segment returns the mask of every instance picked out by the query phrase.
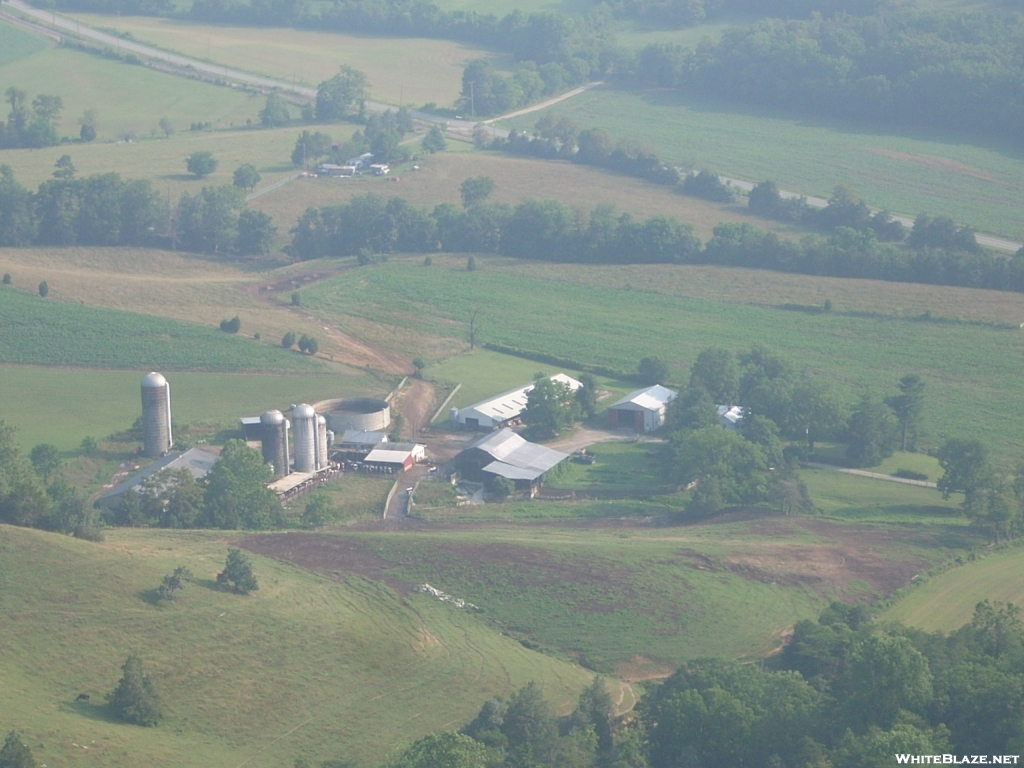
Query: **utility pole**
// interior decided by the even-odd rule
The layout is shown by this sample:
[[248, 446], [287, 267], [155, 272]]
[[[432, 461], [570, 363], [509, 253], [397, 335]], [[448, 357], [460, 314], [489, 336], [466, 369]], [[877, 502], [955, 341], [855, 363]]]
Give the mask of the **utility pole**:
[[471, 117], [475, 119], [475, 81], [470, 81], [471, 91]]

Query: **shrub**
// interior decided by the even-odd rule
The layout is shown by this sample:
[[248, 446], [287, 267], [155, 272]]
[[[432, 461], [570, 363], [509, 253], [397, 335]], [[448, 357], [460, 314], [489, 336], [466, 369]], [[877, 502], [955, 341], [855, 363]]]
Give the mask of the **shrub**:
[[289, 349], [295, 345], [296, 341], [296, 333], [289, 331], [284, 336], [282, 339], [281, 344], [285, 349]]
[[12, 282], [12, 278], [10, 273], [4, 273], [2, 280], [3, 285], [10, 285]]
[[227, 333], [236, 333], [240, 330], [241, 324], [240, 317], [236, 316], [229, 320], [221, 320], [219, 329]]
[[40, 282], [38, 288], [39, 295], [44, 298], [48, 295], [49, 289], [47, 281], [43, 280], [45, 281]]

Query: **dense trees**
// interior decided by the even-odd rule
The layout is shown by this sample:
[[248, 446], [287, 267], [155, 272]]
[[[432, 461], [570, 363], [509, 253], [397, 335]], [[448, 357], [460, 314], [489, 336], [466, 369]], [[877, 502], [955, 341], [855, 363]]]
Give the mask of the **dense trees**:
[[523, 413], [523, 421], [529, 426], [531, 434], [536, 438], [550, 438], [573, 424], [579, 415], [579, 405], [574, 392], [568, 384], [539, 374], [527, 395], [526, 407]]
[[269, 128], [287, 124], [291, 120], [291, 116], [288, 106], [288, 102], [284, 97], [280, 89], [275, 88], [268, 94], [265, 106], [259, 113], [259, 117], [261, 122], [264, 126]]
[[60, 137], [57, 131], [56, 124], [63, 109], [62, 97], [41, 94], [31, 101], [31, 111], [29, 108], [28, 93], [11, 85], [5, 92], [6, 101], [10, 106], [7, 122], [0, 122], [0, 149], [11, 148], [36, 148], [60, 144]]
[[265, 486], [273, 479], [272, 473], [258, 452], [250, 448], [242, 440], [229, 440], [222, 450], [220, 459], [207, 476], [207, 486], [199, 522], [201, 527], [233, 529], [237, 528], [264, 529], [281, 523], [281, 506], [275, 494]]
[[351, 115], [351, 107], [364, 99], [367, 84], [365, 74], [347, 65], [342, 65], [337, 75], [328, 80], [321, 82], [318, 87], [315, 105], [315, 115], [317, 120], [324, 122], [332, 122], [341, 120]]

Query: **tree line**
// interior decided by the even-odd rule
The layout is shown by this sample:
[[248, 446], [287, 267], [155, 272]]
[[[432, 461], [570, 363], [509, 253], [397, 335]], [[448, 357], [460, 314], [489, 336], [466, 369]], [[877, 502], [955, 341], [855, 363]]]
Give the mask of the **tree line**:
[[[645, 684], [646, 692], [631, 712], [617, 716], [604, 683], [599, 677], [583, 691], [573, 712], [558, 718], [535, 682], [507, 697], [486, 700], [473, 720], [459, 730], [431, 734], [393, 752], [382, 768], [536, 768], [541, 765], [569, 768], [881, 768], [896, 764], [898, 755], [1014, 755], [1024, 735], [1024, 632], [1016, 606], [985, 601], [977, 605], [970, 622], [952, 633], [930, 632], [873, 621], [865, 607], [833, 602], [814, 620], [799, 621], [782, 652], [755, 665], [717, 658], [689, 660], [663, 682]], [[304, 758], [298, 758], [294, 768], [313, 768]], [[326, 759], [321, 768], [350, 764]]]

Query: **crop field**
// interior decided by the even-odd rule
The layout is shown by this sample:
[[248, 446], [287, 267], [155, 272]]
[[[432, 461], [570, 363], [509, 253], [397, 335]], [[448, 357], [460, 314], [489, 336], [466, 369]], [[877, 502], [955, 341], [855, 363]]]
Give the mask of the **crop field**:
[[245, 337], [224, 333], [218, 329], [140, 314], [85, 306], [41, 298], [24, 292], [9, 289], [0, 291], [0, 319], [5, 329], [0, 345], [0, 363], [134, 369], [233, 371], [256, 370], [271, 372], [297, 372], [310, 373], [327, 370], [325, 363], [282, 349], [278, 343], [261, 343]]
[[75, 18], [88, 25], [130, 34], [131, 39], [191, 57], [315, 88], [319, 83], [336, 75], [341, 64], [347, 65], [367, 74], [369, 96], [375, 100], [396, 104], [417, 105], [433, 102], [441, 106], [451, 106], [460, 95], [463, 69], [468, 61], [480, 58], [491, 59], [500, 70], [508, 64], [486, 49], [452, 41], [410, 38], [386, 38], [291, 29], [222, 26], [159, 18], [76, 14]]
[[[142, 138], [159, 133], [158, 121], [166, 116], [179, 131], [187, 131], [191, 122], [211, 122], [217, 127], [244, 126], [247, 119], [256, 120], [265, 99], [238, 89], [223, 87], [170, 75], [142, 66], [129, 64], [46, 43], [44, 47], [0, 66], [0, 88], [16, 87], [28, 91], [30, 99], [40, 93], [59, 95], [65, 108], [57, 128], [61, 134], [77, 139], [79, 134], [78, 120], [86, 109], [96, 109], [98, 141], [114, 140], [124, 131], [133, 131]], [[61, 154], [79, 147], [53, 147]], [[119, 170], [118, 164], [103, 166], [104, 171]], [[0, 156], [7, 158], [13, 151], [5, 150]], [[183, 163], [175, 170], [184, 173]]]
[[[1024, 338], [1018, 331], [978, 325], [837, 313], [811, 313], [639, 291], [560, 283], [534, 277], [529, 263], [491, 269], [491, 260], [480, 258], [478, 269], [423, 267], [419, 260], [387, 263], [345, 273], [302, 291], [303, 302], [341, 327], [350, 316], [464, 340], [471, 312], [478, 311], [479, 339], [631, 373], [644, 355], [659, 355], [669, 364], [672, 382], [686, 382], [688, 367], [700, 350], [713, 345], [739, 351], [756, 343], [765, 345], [811, 371], [825, 375], [842, 397], [852, 404], [865, 389], [881, 395], [894, 390], [899, 377], [911, 371], [927, 380], [929, 439], [937, 444], [947, 435], [982, 435], [998, 451], [1024, 447], [1024, 425], [999, 415], [1015, 407], [1017, 386], [1024, 371], [1020, 352]], [[560, 265], [567, 276], [577, 267]], [[509, 277], [514, 277], [516, 290], [509, 290]]]
[[[0, 419], [17, 428], [16, 438], [26, 451], [38, 443], [50, 443], [65, 451], [76, 449], [85, 436], [100, 438], [130, 428], [141, 412], [139, 382], [146, 369], [131, 371], [74, 369], [66, 368], [2, 365], [0, 369]], [[335, 397], [364, 395], [384, 396], [391, 385], [362, 370], [293, 374], [271, 373], [206, 373], [184, 372], [167, 373], [172, 389], [172, 411], [175, 425], [208, 424], [223, 428], [237, 428], [239, 417], [258, 415], [271, 408], [280, 409], [292, 403], [312, 402]]]
[[[761, 228], [791, 236], [802, 230], [747, 215], [744, 205], [714, 203], [682, 195], [666, 187], [592, 168], [561, 161], [545, 161], [490, 152], [456, 152], [448, 152], [422, 157], [417, 161], [420, 171], [411, 171], [409, 166], [396, 168], [392, 173], [402, 180], [396, 183], [373, 177], [353, 179], [326, 178], [298, 180], [252, 201], [249, 206], [271, 214], [282, 230], [292, 226], [306, 208], [346, 202], [353, 196], [373, 192], [385, 196], [403, 197], [416, 206], [431, 209], [439, 203], [446, 202], [461, 206], [459, 187], [466, 178], [483, 175], [490, 176], [497, 185], [489, 200], [515, 205], [526, 199], [559, 199], [587, 213], [600, 204], [610, 204], [641, 219], [658, 214], [674, 217], [693, 226], [697, 235], [705, 240], [711, 237], [713, 227], [722, 222], [750, 222]], [[325, 129], [334, 136], [333, 125]]]
[[[475, 616], [421, 595], [401, 601], [386, 587], [355, 577], [311, 574], [279, 561], [256, 557], [253, 567], [261, 588], [246, 598], [216, 590], [213, 575], [223, 567], [227, 544], [223, 532], [109, 531], [107, 543], [98, 545], [55, 534], [0, 526], [0, 581], [4, 586], [0, 648], [0, 705], [6, 728], [16, 727], [30, 743], [37, 761], [56, 768], [80, 764], [87, 751], [92, 762], [117, 768], [144, 764], [156, 768], [206, 765], [278, 768], [301, 756], [313, 763], [340, 758], [376, 765], [391, 745], [469, 721], [486, 698], [509, 692], [536, 679], [560, 712], [567, 711], [590, 675], [565, 662], [529, 650], [495, 632]], [[116, 686], [124, 660], [131, 652], [140, 656], [160, 695], [166, 719], [155, 729], [113, 723], [103, 708], [104, 695]], [[154, 606], [149, 593], [178, 565], [187, 565], [196, 576], [174, 603]], [[74, 701], [81, 691], [91, 694], [91, 702]]]
[[908, 591], [882, 615], [884, 619], [894, 620], [928, 631], [952, 631], [970, 621], [977, 603], [986, 600], [1024, 605], [1024, 549], [1014, 546], [953, 568], [930, 579]]
[[826, 599], [866, 600], [901, 586], [924, 566], [946, 561], [955, 551], [933, 530], [923, 526], [882, 528], [751, 512], [731, 514], [704, 524], [664, 527], [610, 520], [560, 525], [553, 521], [537, 527], [496, 523], [458, 523], [453, 517], [442, 530], [395, 534], [349, 533], [331, 535], [279, 534], [246, 538], [244, 547], [325, 573], [353, 573], [384, 582], [401, 595], [423, 582], [480, 606], [486, 619], [523, 640], [558, 654], [570, 654], [597, 670], [625, 675], [638, 656], [666, 672], [686, 659], [704, 656], [759, 657], [773, 649], [792, 622], [815, 615]]
[[959, 507], [963, 495], [956, 494], [946, 501], [937, 489], [875, 479], [822, 469], [803, 469], [799, 474], [807, 485], [813, 503], [822, 514], [845, 521], [945, 526], [949, 528], [947, 535], [953, 537], [968, 537], [961, 545], [966, 547], [971, 536], [967, 529], [968, 522]]
[[[550, 109], [587, 127], [603, 128], [616, 138], [635, 136], [653, 146], [664, 161], [696, 168], [709, 168], [725, 175], [755, 181], [773, 179], [784, 189], [827, 198], [838, 183], [850, 184], [870, 205], [913, 216], [922, 211], [948, 216], [983, 231], [1019, 238], [1024, 237], [1019, 201], [1024, 193], [1024, 158], [1018, 153], [973, 145], [962, 140], [911, 135], [810, 118], [795, 118], [662, 90], [632, 92], [604, 87], [593, 89]], [[532, 128], [542, 113], [538, 112], [514, 119], [505, 127]]]

